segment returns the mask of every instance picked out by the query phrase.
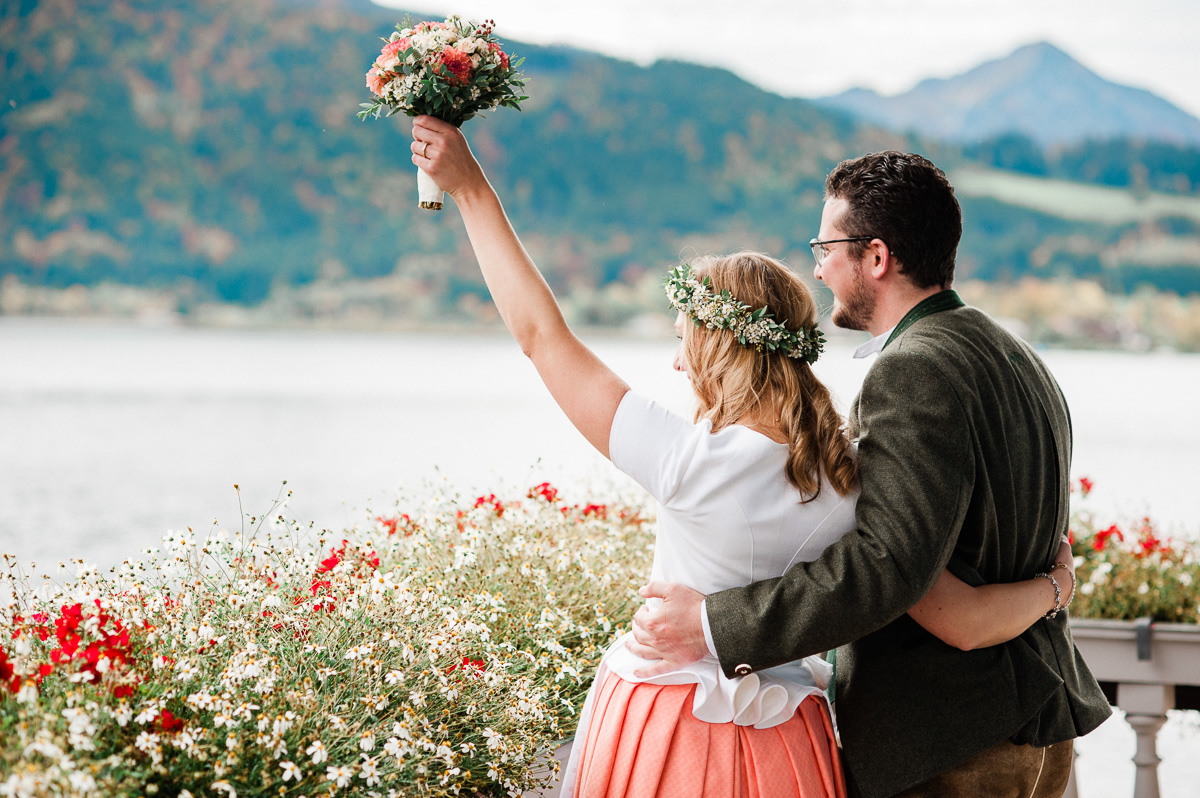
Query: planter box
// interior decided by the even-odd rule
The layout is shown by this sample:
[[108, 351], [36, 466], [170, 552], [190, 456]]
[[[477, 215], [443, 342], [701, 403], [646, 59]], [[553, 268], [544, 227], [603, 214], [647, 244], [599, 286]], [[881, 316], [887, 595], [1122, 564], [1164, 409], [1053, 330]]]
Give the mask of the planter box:
[[1071, 628], [1074, 641], [1092, 672], [1113, 705], [1117, 705], [1117, 685], [1160, 684], [1173, 687], [1173, 708], [1200, 710], [1200, 625], [1071, 618]]
[[1175, 685], [1178, 708], [1200, 709], [1200, 625], [1083, 619], [1071, 618], [1071, 630], [1074, 641], [1096, 679], [1102, 683], [1153, 684]]

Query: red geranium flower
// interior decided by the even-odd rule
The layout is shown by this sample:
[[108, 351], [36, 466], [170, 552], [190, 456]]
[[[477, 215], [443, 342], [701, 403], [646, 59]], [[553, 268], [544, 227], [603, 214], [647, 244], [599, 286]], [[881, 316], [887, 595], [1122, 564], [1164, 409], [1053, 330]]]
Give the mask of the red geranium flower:
[[473, 660], [466, 656], [463, 656], [461, 663], [450, 666], [445, 672], [449, 674], [461, 668], [463, 673], [467, 675], [482, 675], [486, 668], [483, 659]]
[[582, 511], [583, 516], [594, 515], [599, 519], [607, 519], [607, 506], [603, 504], [587, 504]]
[[162, 732], [176, 732], [184, 728], [187, 724], [184, 720], [177, 718], [168, 710], [162, 710], [156, 725]]
[[14, 673], [14, 668], [8, 659], [7, 652], [2, 648], [0, 648], [0, 682], [6, 683], [12, 680]]
[[493, 493], [486, 496], [480, 496], [475, 500], [474, 508], [478, 508], [486, 505], [490, 505], [498, 517], [502, 516], [505, 508], [500, 500]]
[[527, 498], [535, 498], [540, 497], [549, 503], [553, 503], [558, 501], [558, 490], [552, 486], [549, 482], [543, 482], [536, 486], [530, 488], [527, 494]]
[[1120, 541], [1124, 541], [1124, 536], [1120, 529], [1115, 524], [1106, 529], [1096, 533], [1094, 545], [1095, 551], [1102, 551], [1110, 538], [1115, 537]]

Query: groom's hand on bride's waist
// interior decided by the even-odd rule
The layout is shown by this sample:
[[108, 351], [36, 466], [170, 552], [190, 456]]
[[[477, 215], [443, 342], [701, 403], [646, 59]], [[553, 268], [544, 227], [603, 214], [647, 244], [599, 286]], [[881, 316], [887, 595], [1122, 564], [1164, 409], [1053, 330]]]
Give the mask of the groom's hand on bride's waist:
[[636, 613], [633, 620], [633, 641], [627, 643], [626, 648], [636, 656], [656, 662], [634, 672], [638, 678], [651, 678], [699, 660], [708, 655], [709, 651], [704, 634], [701, 613], [705, 595], [682, 585], [665, 582], [651, 582], [638, 591], [645, 598], [662, 598], [662, 604], [655, 610], [644, 604]]

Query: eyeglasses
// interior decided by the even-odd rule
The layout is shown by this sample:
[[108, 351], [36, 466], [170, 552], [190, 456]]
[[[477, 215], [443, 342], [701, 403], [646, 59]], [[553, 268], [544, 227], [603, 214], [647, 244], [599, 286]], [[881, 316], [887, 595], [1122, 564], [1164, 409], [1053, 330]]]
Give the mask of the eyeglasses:
[[862, 236], [858, 237], [820, 241], [815, 238], [810, 240], [809, 245], [815, 260], [818, 266], [822, 265], [823, 261], [829, 253], [828, 245], [838, 243], [848, 242], [869, 241], [874, 240], [874, 236]]

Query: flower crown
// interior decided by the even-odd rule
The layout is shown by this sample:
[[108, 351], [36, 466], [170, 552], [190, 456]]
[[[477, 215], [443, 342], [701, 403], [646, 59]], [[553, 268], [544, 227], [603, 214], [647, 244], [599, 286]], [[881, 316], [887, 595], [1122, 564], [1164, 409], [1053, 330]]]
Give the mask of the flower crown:
[[694, 320], [697, 326], [704, 325], [709, 329], [726, 329], [733, 333], [740, 344], [761, 351], [775, 352], [811, 364], [817, 360], [823, 349], [825, 339], [822, 332], [816, 326], [792, 331], [774, 320], [768, 306], [753, 310], [732, 296], [728, 290], [722, 290], [719, 295], [713, 295], [709, 276], [699, 280], [692, 274], [691, 265], [685, 263], [671, 270], [664, 282], [665, 291], [672, 306]]

